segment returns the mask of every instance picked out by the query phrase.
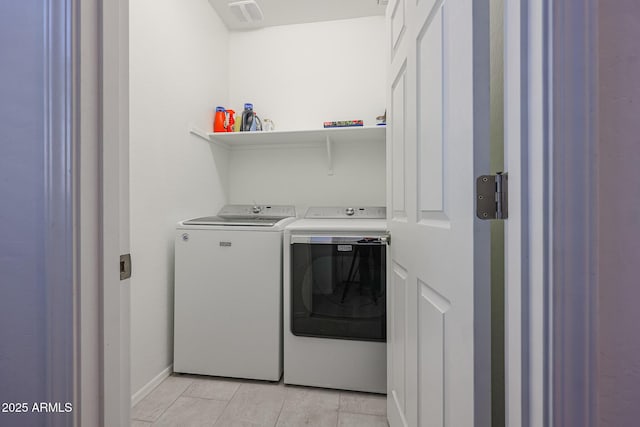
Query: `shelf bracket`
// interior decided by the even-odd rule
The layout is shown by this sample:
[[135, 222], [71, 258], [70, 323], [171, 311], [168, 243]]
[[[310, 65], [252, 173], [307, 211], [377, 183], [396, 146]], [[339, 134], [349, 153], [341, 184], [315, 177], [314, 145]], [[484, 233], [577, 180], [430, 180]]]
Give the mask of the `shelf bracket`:
[[334, 173], [333, 169], [332, 148], [332, 142], [328, 135], [327, 134], [326, 139], [327, 154], [328, 162], [328, 175], [333, 177]]
[[211, 142], [211, 140], [207, 134], [203, 131], [202, 130], [195, 127], [191, 127], [189, 130], [189, 134], [190, 133], [207, 141], [207, 142]]

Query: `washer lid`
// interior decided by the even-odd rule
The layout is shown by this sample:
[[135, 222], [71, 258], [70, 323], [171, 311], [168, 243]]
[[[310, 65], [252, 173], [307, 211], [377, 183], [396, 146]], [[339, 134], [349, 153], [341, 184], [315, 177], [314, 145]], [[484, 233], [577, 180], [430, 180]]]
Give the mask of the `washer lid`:
[[189, 220], [183, 222], [184, 225], [193, 225], [216, 226], [244, 226], [267, 227], [273, 227], [280, 221], [288, 217], [255, 218], [224, 218], [217, 216], [209, 216], [207, 217], [202, 217]]

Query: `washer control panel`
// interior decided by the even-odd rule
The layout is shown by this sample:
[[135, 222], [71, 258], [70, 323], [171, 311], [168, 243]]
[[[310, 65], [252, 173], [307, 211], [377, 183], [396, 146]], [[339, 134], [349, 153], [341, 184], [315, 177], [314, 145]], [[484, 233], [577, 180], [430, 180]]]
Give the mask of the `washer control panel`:
[[306, 213], [305, 218], [340, 219], [348, 218], [361, 219], [386, 219], [386, 207], [310, 207]]

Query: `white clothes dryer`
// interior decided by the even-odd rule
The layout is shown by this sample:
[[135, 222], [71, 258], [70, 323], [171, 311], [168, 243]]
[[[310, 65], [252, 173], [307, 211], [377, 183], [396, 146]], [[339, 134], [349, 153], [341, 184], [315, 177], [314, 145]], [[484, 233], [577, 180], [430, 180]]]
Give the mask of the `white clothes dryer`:
[[284, 226], [295, 219], [294, 206], [250, 205], [227, 205], [217, 215], [178, 222], [175, 240], [174, 358], [174, 372], [277, 381], [282, 374], [282, 235]]
[[304, 218], [285, 227], [284, 247], [284, 383], [291, 384], [380, 393], [386, 393], [386, 256], [387, 252], [386, 211], [384, 207], [330, 208], [309, 208]]

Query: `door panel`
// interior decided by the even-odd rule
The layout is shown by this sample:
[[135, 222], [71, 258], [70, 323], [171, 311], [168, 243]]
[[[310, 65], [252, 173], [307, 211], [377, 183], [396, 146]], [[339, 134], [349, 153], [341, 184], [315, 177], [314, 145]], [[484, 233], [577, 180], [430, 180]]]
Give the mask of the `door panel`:
[[419, 425], [430, 426], [444, 426], [444, 408], [445, 368], [445, 343], [448, 339], [445, 335], [445, 316], [450, 307], [449, 301], [420, 280], [418, 280], [419, 322], [421, 326], [419, 341], [419, 400], [420, 404], [419, 413]]
[[391, 350], [390, 359], [390, 370], [392, 385], [392, 394], [400, 408], [404, 412], [406, 408], [405, 363], [406, 348], [405, 347], [406, 342], [404, 338], [406, 335], [406, 319], [405, 319], [406, 307], [407, 271], [398, 264], [393, 264], [393, 273], [391, 301], [392, 310], [394, 314], [391, 318], [391, 327], [387, 328], [393, 332], [390, 335], [395, 339], [387, 341]]
[[[489, 172], [489, 99], [488, 0], [412, 0], [402, 3], [398, 0], [389, 5], [388, 25], [391, 48], [389, 73], [388, 172], [389, 227], [392, 235], [390, 253], [391, 277], [389, 281], [389, 348], [388, 409], [390, 426], [446, 426], [465, 427], [490, 425], [490, 311], [489, 241], [489, 226], [474, 217], [474, 177]], [[398, 12], [403, 7], [405, 19], [401, 36], [398, 31]]]
[[396, 143], [392, 146], [392, 165], [391, 169], [393, 185], [394, 185], [393, 194], [392, 207], [391, 211], [394, 218], [402, 218], [406, 217], [405, 200], [405, 131], [403, 122], [405, 115], [406, 91], [405, 85], [406, 73], [406, 65], [403, 64], [392, 87], [392, 107], [390, 115], [390, 122], [394, 123], [393, 130], [393, 139]]
[[400, 0], [395, 3], [391, 17], [391, 34], [392, 52], [395, 54], [396, 49], [405, 29], [405, 13], [404, 0]]
[[425, 24], [417, 38], [417, 72], [421, 77], [418, 81], [417, 115], [420, 119], [418, 127], [419, 174], [417, 178], [419, 218], [427, 219], [432, 218], [441, 219], [444, 210], [443, 143], [443, 94], [442, 21], [442, 11], [439, 7], [435, 16], [430, 22], [430, 26]]

